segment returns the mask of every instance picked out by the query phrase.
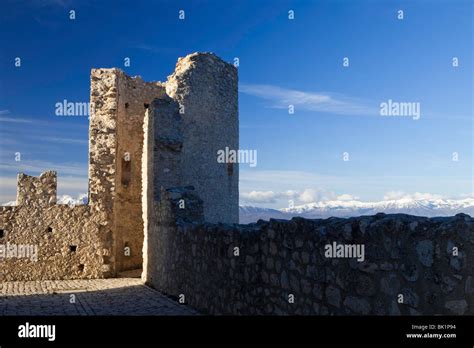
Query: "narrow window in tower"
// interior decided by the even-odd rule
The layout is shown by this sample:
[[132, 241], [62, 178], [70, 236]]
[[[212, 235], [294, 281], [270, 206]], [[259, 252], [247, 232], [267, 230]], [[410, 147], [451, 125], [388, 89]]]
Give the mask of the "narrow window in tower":
[[125, 152], [123, 158], [122, 156], [121, 176], [121, 181], [122, 185], [127, 186], [129, 185], [131, 178], [131, 162], [130, 153], [126, 152]]
[[232, 176], [233, 174], [233, 164], [232, 162], [228, 162], [227, 165], [227, 170], [228, 176]]

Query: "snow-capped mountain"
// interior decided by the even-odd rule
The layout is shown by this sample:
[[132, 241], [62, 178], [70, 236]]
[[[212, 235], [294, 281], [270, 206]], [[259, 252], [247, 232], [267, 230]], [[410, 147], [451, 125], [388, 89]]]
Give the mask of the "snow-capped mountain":
[[347, 217], [366, 215], [372, 215], [382, 212], [388, 214], [400, 213], [413, 215], [430, 217], [439, 216], [451, 216], [459, 213], [463, 213], [474, 216], [474, 198], [468, 198], [456, 200], [450, 199], [419, 199], [404, 198], [395, 200], [387, 200], [376, 202], [364, 202], [355, 200], [341, 201], [337, 200], [329, 201], [316, 202], [298, 206], [292, 208], [272, 209], [243, 206], [240, 207], [240, 222], [243, 223], [255, 222], [259, 219], [268, 220], [269, 218], [286, 219], [290, 219], [295, 216], [310, 218]]
[[[62, 195], [57, 197], [57, 204], [79, 205], [84, 205], [88, 203], [88, 195], [86, 194], [79, 194], [76, 199], [68, 195]], [[11, 201], [1, 204], [1, 206], [14, 206], [16, 205], [16, 201]]]
[[76, 199], [68, 195], [62, 195], [57, 197], [57, 204], [61, 204], [78, 205], [84, 205], [88, 203], [88, 195], [86, 194], [79, 194]]

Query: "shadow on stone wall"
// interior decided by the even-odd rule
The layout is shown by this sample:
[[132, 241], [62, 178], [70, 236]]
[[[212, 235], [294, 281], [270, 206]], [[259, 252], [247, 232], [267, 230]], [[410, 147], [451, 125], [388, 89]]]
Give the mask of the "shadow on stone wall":
[[[180, 190], [175, 188], [161, 195], [161, 202], [155, 202], [154, 222], [149, 233], [152, 253], [149, 257], [147, 283], [171, 295], [184, 297], [186, 302], [203, 312], [212, 314], [267, 315], [474, 315], [474, 219], [463, 213], [453, 217], [429, 218], [398, 214], [391, 215], [381, 214], [344, 219], [336, 218], [309, 220], [297, 217], [289, 221], [273, 220], [244, 225], [214, 224], [195, 222], [200, 200], [187, 188]], [[194, 209], [179, 210], [179, 201], [182, 199]]]

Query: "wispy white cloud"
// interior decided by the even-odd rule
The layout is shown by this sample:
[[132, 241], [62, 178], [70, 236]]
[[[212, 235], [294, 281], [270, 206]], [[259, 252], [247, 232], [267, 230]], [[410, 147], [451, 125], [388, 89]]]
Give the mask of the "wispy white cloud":
[[32, 123], [41, 124], [44, 122], [30, 118], [20, 117], [12, 115], [11, 111], [7, 109], [3, 109], [5, 110], [0, 110], [0, 123]]
[[[34, 120], [22, 118], [10, 117], [4, 117], [0, 116], [0, 122], [11, 123], [35, 123], [36, 121]], [[1, 116], [1, 112], [0, 114]]]
[[[327, 194], [324, 191], [320, 190], [306, 188], [298, 197], [298, 200], [304, 203], [308, 203], [320, 200], [325, 199]], [[331, 192], [331, 196], [334, 196], [333, 192], [332, 194]]]
[[272, 191], [252, 191], [250, 192], [244, 192], [240, 194], [240, 199], [241, 199], [247, 202], [256, 203], [276, 203], [277, 193], [276, 193]]
[[14, 173], [21, 172], [30, 173], [33, 175], [39, 174], [43, 172], [48, 170], [52, 170], [57, 171], [58, 175], [87, 176], [87, 166], [83, 163], [58, 163], [46, 161], [38, 160], [23, 160], [19, 162], [0, 162], [0, 171], [4, 172], [10, 172]]
[[[336, 195], [332, 192], [326, 190], [306, 188], [306, 189], [300, 191], [296, 190], [289, 190], [280, 192], [272, 191], [258, 191], [254, 190], [249, 192], [243, 192], [239, 195], [242, 202], [249, 203], [271, 204], [276, 203], [280, 200], [293, 200], [299, 203], [311, 203], [317, 201], [324, 201], [336, 198]], [[342, 195], [346, 197], [350, 195]]]
[[293, 191], [278, 192], [270, 191], [254, 191], [256, 190], [248, 192], [244, 192], [240, 194], [240, 199], [246, 202], [253, 203], [276, 203], [278, 199], [285, 199], [283, 198], [291, 199], [297, 193]]
[[[454, 199], [469, 190], [471, 186], [471, 177], [436, 177], [428, 178], [423, 175], [391, 175], [387, 174], [381, 175], [374, 173], [370, 175], [347, 175], [343, 173], [331, 175], [314, 172], [294, 170], [241, 170], [239, 175], [240, 197], [241, 204], [255, 204], [268, 207], [279, 208], [287, 205], [290, 198], [296, 204], [300, 203], [304, 204], [314, 201], [332, 200], [337, 201], [353, 201], [360, 200], [367, 201], [390, 200], [408, 196], [413, 199], [436, 198], [440, 195], [445, 199]], [[285, 192], [296, 192], [290, 197]], [[447, 182], [451, 182], [449, 186], [443, 185]], [[423, 191], [431, 193], [430, 197]], [[465, 196], [472, 197], [472, 193]]]
[[60, 137], [38, 137], [36, 138], [44, 141], [53, 142], [72, 144], [88, 144], [88, 141], [84, 139], [63, 138]]
[[408, 201], [426, 201], [449, 200], [458, 200], [473, 199], [474, 197], [472, 194], [461, 195], [458, 197], [448, 197], [439, 194], [415, 192], [413, 193], [407, 193], [399, 191], [390, 191], [385, 193], [382, 201], [362, 201], [359, 197], [349, 194], [343, 194], [337, 195], [333, 192], [322, 189], [314, 189], [308, 188], [301, 191], [294, 190], [280, 191], [256, 191], [244, 192], [240, 194], [241, 205], [256, 204], [273, 204], [277, 203], [281, 205], [286, 205], [291, 199], [295, 206], [299, 204], [316, 204], [320, 203], [343, 204], [349, 204], [354, 203], [359, 204], [381, 204], [382, 202], [393, 201], [401, 203]]
[[359, 197], [348, 194], [341, 194], [343, 195], [338, 195], [336, 198], [336, 200], [341, 201], [350, 201], [359, 200]]
[[176, 49], [164, 47], [152, 45], [144, 43], [140, 43], [142, 44], [132, 45], [132, 48], [138, 49], [149, 52], [161, 54], [170, 54], [176, 52]]
[[135, 48], [147, 51], [156, 52], [160, 52], [160, 50], [159, 48], [152, 45], [144, 44], [139, 44], [133, 47], [135, 47]]
[[298, 109], [304, 110], [321, 112], [344, 115], [377, 115], [378, 109], [359, 99], [331, 93], [319, 92], [311, 92], [284, 88], [277, 86], [262, 84], [250, 84], [240, 83], [239, 88], [240, 92], [260, 98], [269, 102], [269, 108], [286, 109], [292, 104], [297, 112]]

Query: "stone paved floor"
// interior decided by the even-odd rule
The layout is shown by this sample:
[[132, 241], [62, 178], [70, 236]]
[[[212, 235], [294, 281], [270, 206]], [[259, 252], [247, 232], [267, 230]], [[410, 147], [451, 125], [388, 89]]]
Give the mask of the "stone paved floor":
[[0, 316], [7, 315], [134, 315], [197, 315], [197, 312], [168, 298], [159, 292], [144, 285], [140, 279], [134, 278], [118, 278], [114, 279], [76, 280], [6, 282], [0, 283]]

